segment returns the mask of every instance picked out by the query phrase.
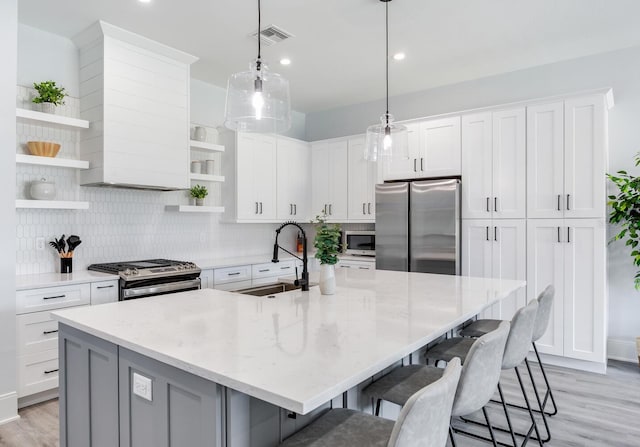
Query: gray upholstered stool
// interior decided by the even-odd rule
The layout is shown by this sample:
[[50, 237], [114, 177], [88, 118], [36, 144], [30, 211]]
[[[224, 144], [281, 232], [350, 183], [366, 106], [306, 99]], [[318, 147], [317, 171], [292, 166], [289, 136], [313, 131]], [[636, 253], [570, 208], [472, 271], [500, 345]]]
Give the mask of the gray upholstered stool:
[[[487, 412], [484, 407], [489, 401], [499, 381], [504, 350], [510, 326], [509, 322], [502, 322], [497, 329], [475, 340], [466, 357], [452, 409], [452, 416], [466, 416], [482, 409], [488, 424], [491, 437], [495, 446], [497, 445]], [[442, 374], [443, 369], [422, 365], [413, 365], [397, 368], [365, 388], [362, 392], [376, 400], [376, 414], [379, 414], [380, 404], [383, 400], [403, 405], [414, 392], [427, 384], [436, 381]], [[450, 434], [452, 442], [455, 447], [455, 441], [451, 429]]]
[[[547, 432], [547, 436], [542, 442], [547, 442], [550, 438], [546, 416], [554, 416], [558, 411], [554, 396], [542, 361], [538, 352], [536, 343], [545, 333], [549, 324], [552, 310], [555, 290], [553, 286], [549, 284], [540, 294], [537, 299], [539, 306], [535, 324], [532, 336], [532, 345], [545, 383], [546, 389], [544, 397], [540, 398], [540, 394], [532, 372], [530, 362], [525, 358], [525, 362], [533, 388], [538, 406], [534, 411], [542, 414], [542, 418]], [[474, 322], [461, 331], [460, 334], [465, 337], [479, 337], [492, 330], [500, 324], [501, 320], [493, 320], [487, 319]], [[545, 411], [550, 398], [552, 406], [552, 411]], [[509, 404], [509, 406], [524, 409], [528, 408], [519, 405]]]
[[332, 409], [309, 425], [283, 442], [280, 446], [293, 447], [311, 446], [316, 447], [353, 447], [357, 446], [378, 447], [417, 447], [421, 446], [442, 447], [446, 445], [447, 434], [453, 402], [461, 372], [461, 365], [459, 359], [453, 359], [438, 380], [420, 389], [409, 398], [404, 405], [396, 422], [348, 409]]
[[[531, 420], [531, 424], [526, 434], [520, 435], [525, 437], [523, 445], [529, 441], [533, 432], [536, 431], [536, 439], [542, 447], [542, 443], [537, 426], [518, 368], [525, 359], [528, 353], [536, 319], [538, 307], [538, 303], [535, 299], [528, 305], [518, 310], [511, 321], [510, 329], [506, 344], [502, 361], [502, 370], [515, 369]], [[474, 339], [455, 337], [446, 340], [426, 352], [426, 359], [449, 361], [455, 356], [459, 355], [462, 359], [466, 358]], [[511, 436], [514, 446], [518, 445], [515, 433], [512, 426], [510, 417], [500, 384], [498, 382], [497, 387]], [[469, 433], [458, 431], [467, 434]]]

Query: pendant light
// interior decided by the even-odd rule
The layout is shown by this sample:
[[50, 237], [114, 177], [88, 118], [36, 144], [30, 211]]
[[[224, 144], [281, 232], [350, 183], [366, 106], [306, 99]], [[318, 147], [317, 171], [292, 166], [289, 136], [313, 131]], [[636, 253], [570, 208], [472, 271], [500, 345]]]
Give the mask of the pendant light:
[[386, 71], [386, 110], [380, 119], [380, 124], [376, 124], [368, 127], [366, 133], [365, 153], [364, 156], [367, 161], [376, 161], [381, 158], [404, 159], [409, 159], [408, 144], [408, 137], [407, 128], [400, 124], [394, 123], [394, 118], [389, 112], [389, 30], [388, 7], [390, 0], [379, 0], [385, 3], [385, 15], [386, 49], [385, 57]]
[[228, 80], [225, 114], [225, 127], [235, 131], [243, 132], [278, 133], [284, 132], [291, 127], [291, 116], [289, 86], [289, 82], [278, 74], [269, 71], [268, 66], [261, 60], [261, 0], [258, 0], [258, 54], [256, 59], [250, 66], [250, 70], [231, 75]]

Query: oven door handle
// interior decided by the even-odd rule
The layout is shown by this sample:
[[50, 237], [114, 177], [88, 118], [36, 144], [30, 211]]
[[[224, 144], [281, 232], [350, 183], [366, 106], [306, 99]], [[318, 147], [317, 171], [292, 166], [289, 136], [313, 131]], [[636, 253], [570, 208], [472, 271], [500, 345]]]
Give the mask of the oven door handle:
[[123, 299], [129, 299], [144, 295], [150, 295], [185, 290], [187, 289], [200, 288], [201, 284], [200, 277], [192, 280], [182, 281], [143, 287], [126, 289], [123, 289]]

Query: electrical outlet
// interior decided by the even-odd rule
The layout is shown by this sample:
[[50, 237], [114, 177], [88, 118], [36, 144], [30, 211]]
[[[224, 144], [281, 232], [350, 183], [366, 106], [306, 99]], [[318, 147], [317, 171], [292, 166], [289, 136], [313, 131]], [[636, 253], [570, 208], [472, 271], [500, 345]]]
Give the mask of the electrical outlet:
[[43, 237], [37, 237], [36, 240], [36, 249], [39, 250], [44, 250], [45, 248], [45, 238]]
[[141, 375], [137, 373], [133, 373], [133, 393], [138, 396], [149, 401], [152, 401], [152, 379]]

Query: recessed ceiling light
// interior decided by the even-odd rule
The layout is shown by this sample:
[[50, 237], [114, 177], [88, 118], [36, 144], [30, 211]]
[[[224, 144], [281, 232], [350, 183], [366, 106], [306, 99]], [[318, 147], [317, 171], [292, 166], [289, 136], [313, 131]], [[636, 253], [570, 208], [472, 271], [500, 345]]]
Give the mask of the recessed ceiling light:
[[291, 64], [291, 60], [288, 58], [283, 58], [280, 60], [280, 64], [283, 65], [289, 65]]
[[399, 61], [404, 60], [406, 56], [405, 53], [401, 52], [400, 52], [393, 55], [394, 60]]

